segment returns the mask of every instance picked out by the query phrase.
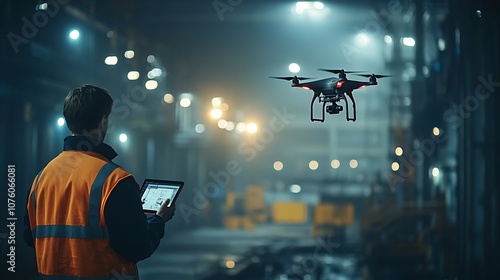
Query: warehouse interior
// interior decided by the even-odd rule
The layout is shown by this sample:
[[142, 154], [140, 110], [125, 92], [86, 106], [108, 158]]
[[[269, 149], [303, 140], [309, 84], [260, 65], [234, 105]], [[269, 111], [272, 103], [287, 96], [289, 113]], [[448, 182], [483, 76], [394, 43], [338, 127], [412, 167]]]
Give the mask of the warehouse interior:
[[[77, 0], [23, 1], [7, 0], [0, 2], [1, 62], [0, 89], [0, 158], [4, 167], [15, 166], [15, 212], [17, 219], [14, 232], [5, 226], [0, 232], [4, 279], [35, 279], [37, 272], [34, 250], [23, 242], [26, 196], [37, 173], [61, 151], [64, 137], [71, 135], [62, 116], [62, 104], [69, 91], [86, 83], [105, 87], [115, 99], [106, 141], [119, 153], [115, 162], [133, 174], [139, 185], [147, 178], [184, 180], [185, 186], [176, 203], [176, 216], [165, 227], [166, 234], [154, 255], [138, 264], [140, 279], [272, 279], [375, 279], [495, 279], [500, 258], [500, 197], [497, 158], [500, 79], [500, 17], [494, 0], [465, 1], [427, 0], [248, 1], [242, 0], [194, 1]], [[324, 122], [311, 122], [311, 110], [320, 115], [321, 105], [311, 103], [312, 92], [269, 77], [297, 75], [315, 79], [337, 76], [317, 69], [360, 71], [347, 76], [349, 80], [368, 81], [357, 73], [391, 76], [378, 78], [378, 85], [355, 90], [357, 121], [346, 121], [346, 112], [326, 115]], [[16, 272], [8, 271], [13, 234]], [[9, 225], [8, 211], [2, 210], [1, 218]], [[7, 202], [7, 186], [1, 198]], [[7, 183], [7, 171], [1, 175]]]

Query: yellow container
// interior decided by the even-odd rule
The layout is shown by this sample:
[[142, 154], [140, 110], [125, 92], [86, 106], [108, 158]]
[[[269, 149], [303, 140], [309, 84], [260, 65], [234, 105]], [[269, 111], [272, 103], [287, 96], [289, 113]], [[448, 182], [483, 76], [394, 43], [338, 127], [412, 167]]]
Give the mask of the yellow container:
[[228, 229], [236, 229], [240, 228], [242, 222], [242, 218], [238, 216], [234, 216], [230, 215], [232, 216], [226, 216], [224, 219], [224, 227]]
[[305, 223], [307, 220], [307, 207], [305, 203], [299, 202], [277, 202], [272, 205], [273, 221], [276, 223]]
[[244, 217], [242, 220], [243, 224], [243, 228], [247, 230], [254, 230], [256, 227], [256, 223], [250, 218], [252, 217]]

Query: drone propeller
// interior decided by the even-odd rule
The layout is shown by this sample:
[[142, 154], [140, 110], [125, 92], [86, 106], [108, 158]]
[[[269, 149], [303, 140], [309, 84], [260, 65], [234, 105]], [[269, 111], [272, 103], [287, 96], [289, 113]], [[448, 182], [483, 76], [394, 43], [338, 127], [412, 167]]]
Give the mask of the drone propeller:
[[274, 77], [270, 76], [270, 78], [281, 79], [289, 81], [294, 80], [302, 80], [311, 79], [313, 78], [299, 77], [296, 76], [292, 77]]
[[370, 78], [371, 77], [378, 78], [391, 77], [395, 75], [384, 75], [368, 74], [357, 74], [356, 75]]
[[338, 74], [345, 73], [345, 74], [350, 73], [356, 73], [367, 72], [365, 71], [346, 71], [343, 69], [319, 69], [317, 70], [329, 72], [334, 74]]

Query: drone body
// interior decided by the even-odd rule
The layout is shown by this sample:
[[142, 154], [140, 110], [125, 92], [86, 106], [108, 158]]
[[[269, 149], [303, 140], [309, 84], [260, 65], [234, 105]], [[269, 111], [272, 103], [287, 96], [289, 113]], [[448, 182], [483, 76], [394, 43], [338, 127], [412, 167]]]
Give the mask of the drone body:
[[[270, 77], [273, 78], [287, 80], [292, 82], [292, 87], [297, 87], [313, 91], [313, 97], [311, 103], [311, 122], [318, 121], [324, 122], [325, 118], [325, 111], [330, 114], [338, 114], [343, 110], [343, 106], [338, 104], [341, 100], [344, 100], [346, 108], [346, 120], [356, 122], [356, 104], [353, 95], [353, 91], [368, 86], [377, 85], [377, 78], [388, 77], [387, 75], [363, 74], [356, 74], [360, 76], [368, 77], [369, 81], [357, 81], [347, 79], [346, 74], [349, 73], [358, 73], [353, 71], [348, 71], [333, 69], [318, 69], [332, 73], [338, 74], [338, 78], [334, 77], [322, 79], [310, 82], [301, 83], [301, 80], [311, 79], [310, 78], [300, 77]], [[313, 105], [316, 98], [321, 103], [323, 103], [322, 114], [321, 118], [314, 118]], [[353, 114], [349, 115], [349, 105], [346, 96], [348, 96], [352, 103]]]

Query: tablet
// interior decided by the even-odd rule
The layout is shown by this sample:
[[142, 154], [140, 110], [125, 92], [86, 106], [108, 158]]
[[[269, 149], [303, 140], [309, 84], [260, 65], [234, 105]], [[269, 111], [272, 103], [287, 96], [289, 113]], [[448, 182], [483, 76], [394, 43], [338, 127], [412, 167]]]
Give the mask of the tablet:
[[143, 184], [141, 190], [140, 194], [143, 208], [144, 211], [150, 213], [155, 213], [158, 211], [165, 200], [170, 199], [169, 207], [176, 200], [179, 195], [184, 184], [185, 183], [181, 181], [163, 180], [150, 179], [146, 179]]

